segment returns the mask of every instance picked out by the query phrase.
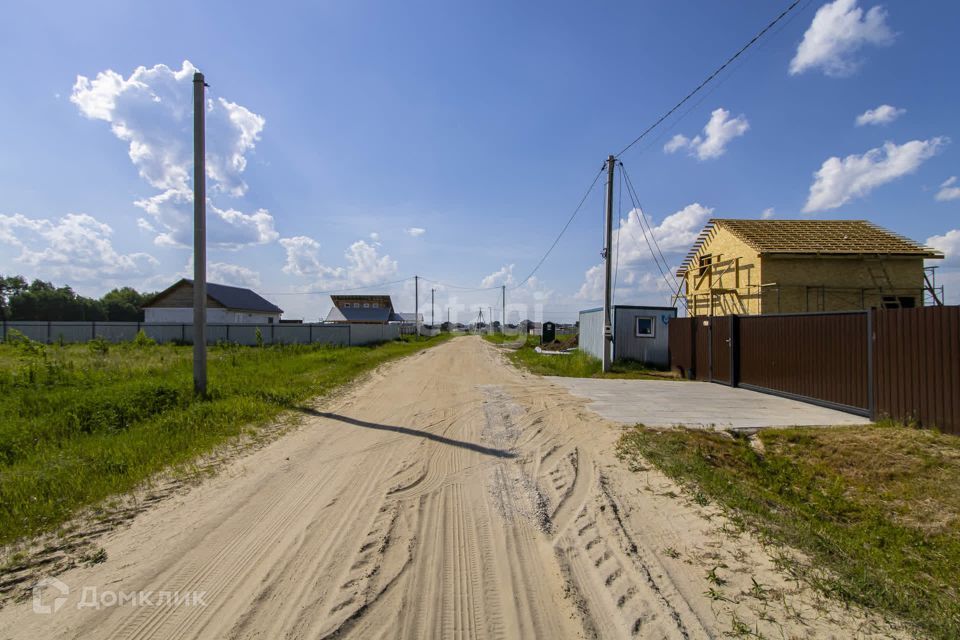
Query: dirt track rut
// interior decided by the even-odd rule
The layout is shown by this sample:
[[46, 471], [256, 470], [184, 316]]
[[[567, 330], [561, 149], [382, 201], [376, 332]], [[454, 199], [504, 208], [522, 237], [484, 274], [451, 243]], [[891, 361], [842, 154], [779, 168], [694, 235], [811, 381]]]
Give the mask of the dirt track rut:
[[[684, 499], [679, 489], [655, 471], [630, 472], [612, 454], [617, 430], [584, 409], [582, 403], [541, 379], [512, 370], [494, 347], [475, 338], [460, 338], [384, 368], [344, 396], [309, 411], [301, 427], [270, 445], [226, 466], [219, 475], [186, 494], [162, 502], [104, 540], [109, 560], [99, 565], [74, 569], [58, 577], [72, 590], [64, 606], [55, 614], [34, 614], [28, 601], [0, 610], [0, 637], [61, 638], [558, 638], [594, 637], [707, 638], [746, 628], [769, 637], [863, 637], [890, 631], [876, 620], [825, 601], [782, 576], [764, 550], [746, 534], [730, 532], [720, 514]], [[83, 588], [124, 592], [201, 592], [205, 606], [113, 606], [77, 608]], [[755, 579], [766, 596], [747, 595]]]

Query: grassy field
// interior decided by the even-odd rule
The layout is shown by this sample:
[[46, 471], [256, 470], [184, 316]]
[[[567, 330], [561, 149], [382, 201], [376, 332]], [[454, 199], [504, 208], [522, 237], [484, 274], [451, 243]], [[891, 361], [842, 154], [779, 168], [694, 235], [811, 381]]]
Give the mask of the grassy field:
[[832, 596], [897, 615], [936, 639], [960, 638], [960, 438], [897, 426], [869, 426], [827, 429], [774, 429], [760, 432], [752, 444], [746, 437], [732, 437], [712, 432], [676, 430], [658, 431], [639, 427], [622, 436], [618, 453], [640, 467], [645, 459], [690, 488], [700, 500], [712, 500], [727, 508], [736, 522], [759, 532], [764, 538], [799, 549], [811, 558], [807, 566], [785, 560], [784, 566]]
[[445, 336], [431, 339], [407, 339], [369, 347], [287, 346], [263, 347], [219, 346], [209, 349], [209, 398], [201, 401], [192, 395], [192, 347], [101, 343], [62, 346], [25, 342], [0, 344], [0, 545], [54, 529], [83, 508], [130, 489], [168, 466], [182, 464], [316, 396], [324, 394], [387, 361], [407, 355], [444, 340]]
[[[639, 363], [626, 361], [614, 363], [610, 372], [603, 374], [600, 360], [584, 352], [577, 350], [567, 355], [546, 355], [535, 352], [535, 347], [539, 345], [539, 336], [529, 336], [521, 347], [507, 354], [510, 360], [516, 365], [538, 375], [551, 376], [591, 378], [652, 379], [677, 379], [668, 372], [655, 370], [645, 367]], [[496, 344], [513, 344], [523, 339], [499, 334], [484, 336], [484, 339]]]

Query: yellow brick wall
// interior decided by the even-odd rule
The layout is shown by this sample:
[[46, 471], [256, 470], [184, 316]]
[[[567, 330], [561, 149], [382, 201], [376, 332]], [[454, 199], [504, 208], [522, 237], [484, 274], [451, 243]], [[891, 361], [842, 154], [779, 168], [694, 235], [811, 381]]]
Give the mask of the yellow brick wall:
[[[693, 268], [684, 276], [689, 315], [696, 316], [736, 314], [756, 314], [761, 312], [760, 303], [761, 264], [757, 252], [724, 228], [717, 226], [710, 239], [705, 242], [692, 263], [692, 267], [699, 265], [699, 256], [706, 254], [712, 255], [715, 263], [723, 263], [739, 257], [739, 263], [714, 267], [712, 276], [701, 279], [699, 269]], [[711, 280], [714, 288], [736, 289], [738, 293], [715, 293], [710, 296]]]
[[[764, 282], [779, 285], [765, 288], [762, 307], [763, 313], [849, 310], [882, 306], [882, 295], [913, 296], [918, 307], [922, 304], [923, 260], [918, 258], [900, 257], [887, 257], [883, 258], [811, 256], [807, 257], [780, 257], [773, 255], [762, 258]], [[888, 290], [881, 292], [875, 291], [879, 286]]]

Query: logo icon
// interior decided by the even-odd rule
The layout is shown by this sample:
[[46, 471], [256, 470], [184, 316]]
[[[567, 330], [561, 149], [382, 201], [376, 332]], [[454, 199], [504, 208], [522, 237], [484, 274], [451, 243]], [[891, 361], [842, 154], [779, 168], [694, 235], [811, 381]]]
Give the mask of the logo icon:
[[[41, 614], [47, 614], [54, 613], [60, 610], [66, 602], [69, 591], [69, 586], [57, 579], [50, 577], [46, 577], [37, 582], [32, 589], [32, 600], [33, 612]], [[46, 604], [44, 601], [44, 592], [51, 589], [60, 595], [53, 595], [52, 604]]]

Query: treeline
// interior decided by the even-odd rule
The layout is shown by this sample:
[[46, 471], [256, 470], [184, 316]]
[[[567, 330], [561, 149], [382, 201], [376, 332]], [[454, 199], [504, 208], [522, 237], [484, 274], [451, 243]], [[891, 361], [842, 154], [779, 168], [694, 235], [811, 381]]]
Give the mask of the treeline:
[[31, 320], [48, 321], [139, 321], [144, 318], [140, 307], [155, 294], [141, 293], [130, 287], [114, 289], [99, 299], [89, 298], [78, 294], [68, 286], [55, 287], [52, 283], [37, 279], [30, 283], [22, 276], [0, 276], [0, 319], [27, 321]]

